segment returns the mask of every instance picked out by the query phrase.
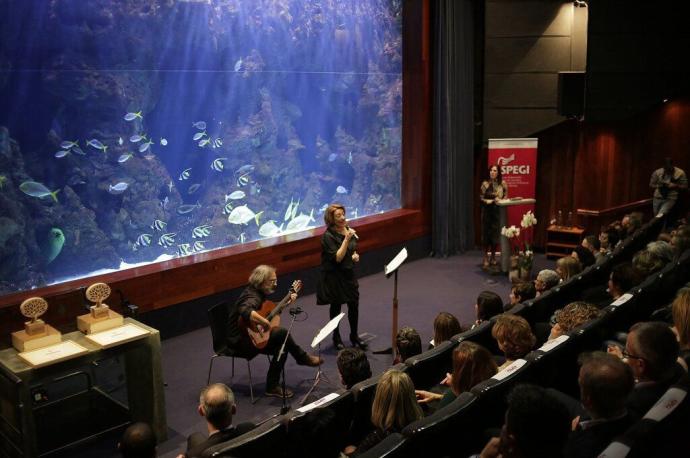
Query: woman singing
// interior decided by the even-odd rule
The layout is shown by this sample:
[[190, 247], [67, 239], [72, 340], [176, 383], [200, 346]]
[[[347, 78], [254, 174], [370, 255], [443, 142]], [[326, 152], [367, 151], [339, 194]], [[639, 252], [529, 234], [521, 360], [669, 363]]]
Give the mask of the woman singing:
[[[335, 203], [328, 206], [324, 214], [324, 218], [327, 228], [322, 237], [321, 271], [317, 289], [317, 305], [330, 304], [330, 318], [332, 319], [340, 313], [342, 303], [348, 303], [348, 319], [350, 327], [350, 339], [353, 346], [366, 350], [367, 345], [358, 338], [358, 302], [359, 298], [358, 283], [354, 273], [354, 265], [359, 262], [359, 255], [356, 251], [357, 245], [357, 237], [355, 231], [348, 227], [345, 215], [345, 207]], [[338, 327], [333, 333], [333, 344], [339, 350], [344, 348]]]
[[483, 246], [486, 247], [483, 264], [483, 268], [497, 265], [495, 257], [496, 248], [499, 243], [500, 231], [500, 218], [499, 209], [495, 202], [508, 197], [508, 191], [507, 184], [502, 180], [500, 169], [497, 165], [492, 165], [489, 169], [489, 179], [482, 182], [480, 190], [481, 207], [482, 239]]

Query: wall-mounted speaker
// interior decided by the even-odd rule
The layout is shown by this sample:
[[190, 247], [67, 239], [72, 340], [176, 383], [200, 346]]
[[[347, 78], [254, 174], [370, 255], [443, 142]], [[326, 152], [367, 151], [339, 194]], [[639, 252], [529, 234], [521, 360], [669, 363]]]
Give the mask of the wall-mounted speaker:
[[571, 117], [580, 117], [584, 115], [585, 105], [585, 72], [576, 71], [558, 72], [558, 92], [557, 109], [559, 115]]

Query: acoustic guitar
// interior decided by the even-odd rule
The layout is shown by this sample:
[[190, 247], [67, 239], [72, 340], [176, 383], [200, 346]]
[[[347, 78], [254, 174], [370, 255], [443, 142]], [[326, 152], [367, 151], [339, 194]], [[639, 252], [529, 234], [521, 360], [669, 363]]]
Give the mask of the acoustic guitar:
[[301, 280], [296, 280], [284, 298], [277, 304], [271, 301], [267, 300], [263, 302], [259, 310], [255, 310], [271, 324], [268, 330], [261, 325], [250, 320], [247, 324], [243, 318], [239, 317], [239, 324], [240, 330], [246, 332], [252, 343], [257, 349], [263, 349], [268, 343], [272, 329], [279, 327], [280, 323], [280, 314], [287, 305], [291, 302], [290, 297], [292, 293], [297, 293], [302, 289], [302, 284]]

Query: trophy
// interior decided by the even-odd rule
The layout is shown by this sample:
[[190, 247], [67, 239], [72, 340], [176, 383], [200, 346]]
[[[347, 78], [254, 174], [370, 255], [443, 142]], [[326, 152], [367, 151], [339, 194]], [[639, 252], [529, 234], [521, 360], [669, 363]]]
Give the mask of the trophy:
[[123, 316], [111, 310], [108, 305], [102, 302], [109, 297], [112, 289], [105, 283], [95, 283], [87, 288], [85, 297], [96, 305], [90, 307], [90, 313], [83, 315], [77, 317], [77, 325], [79, 330], [87, 334], [103, 331], [123, 325]]
[[12, 333], [12, 343], [14, 348], [21, 352], [33, 350], [61, 342], [61, 333], [38, 318], [48, 310], [48, 304], [46, 300], [40, 297], [34, 297], [23, 301], [20, 307], [20, 313], [31, 320], [26, 322], [23, 330]]

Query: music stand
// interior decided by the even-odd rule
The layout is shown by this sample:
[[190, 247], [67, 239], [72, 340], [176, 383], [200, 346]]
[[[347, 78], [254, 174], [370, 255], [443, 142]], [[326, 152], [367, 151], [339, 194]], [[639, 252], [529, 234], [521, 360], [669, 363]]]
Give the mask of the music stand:
[[313, 339], [311, 344], [311, 348], [316, 348], [318, 345], [318, 353], [319, 363], [317, 372], [312, 385], [300, 403], [300, 405], [304, 405], [310, 395], [323, 378], [330, 385], [330, 381], [321, 368], [321, 342], [326, 338], [338, 327], [339, 323], [346, 314], [342, 311], [341, 313], [329, 321], [317, 334]]
[[394, 273], [394, 287], [393, 296], [392, 319], [392, 333], [391, 346], [392, 347], [372, 352], [375, 354], [393, 354], [394, 352], [396, 338], [397, 334], [398, 316], [398, 300], [397, 296], [398, 278], [398, 271], [403, 262], [407, 259], [408, 255], [407, 249], [403, 248], [388, 264], [384, 266], [384, 273], [388, 279]]
[[[283, 392], [282, 401], [282, 406], [279, 414], [286, 414], [290, 410], [290, 406], [287, 400], [286, 391], [286, 385], [285, 366], [286, 360], [282, 364], [281, 374], [282, 372], [282, 384], [281, 384]], [[291, 331], [296, 319], [297, 313], [293, 314], [291, 313], [292, 317], [290, 325], [287, 330], [285, 338], [278, 353], [277, 358], [279, 364], [281, 360], [285, 353], [285, 347], [288, 339], [289, 339]]]

